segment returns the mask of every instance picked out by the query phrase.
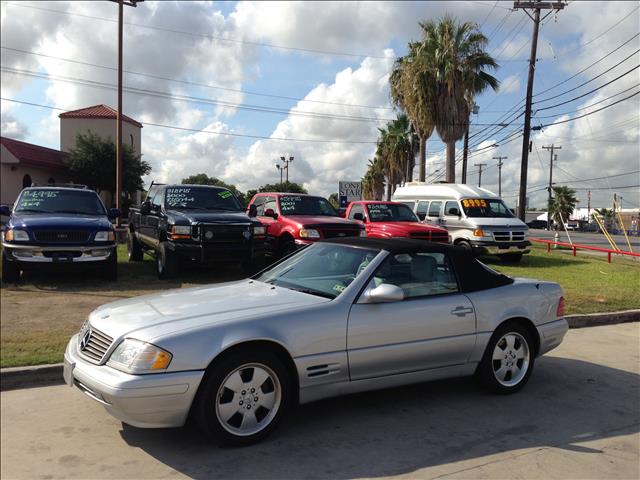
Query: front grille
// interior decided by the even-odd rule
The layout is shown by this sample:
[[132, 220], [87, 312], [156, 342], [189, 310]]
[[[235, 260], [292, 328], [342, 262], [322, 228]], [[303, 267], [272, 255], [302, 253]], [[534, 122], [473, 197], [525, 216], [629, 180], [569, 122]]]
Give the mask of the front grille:
[[524, 241], [525, 237], [525, 231], [494, 231], [493, 235], [496, 242]]
[[412, 238], [427, 240], [434, 242], [441, 242], [448, 243], [449, 239], [447, 233], [436, 232], [422, 231], [414, 231], [409, 233], [409, 236]]
[[47, 251], [43, 252], [43, 256], [47, 258], [77, 258], [82, 256], [82, 251], [59, 251]]
[[206, 243], [218, 243], [241, 242], [250, 238], [250, 231], [248, 226], [242, 225], [204, 225], [200, 227], [202, 241]]
[[51, 243], [81, 243], [89, 241], [90, 232], [86, 231], [70, 230], [39, 230], [34, 232], [34, 236], [37, 241]]
[[87, 324], [85, 324], [80, 331], [79, 338], [79, 348], [81, 353], [86, 357], [96, 363], [101, 362], [109, 348], [113, 342], [113, 338], [103, 333]]
[[444, 243], [448, 243], [449, 241], [449, 235], [444, 233], [433, 233], [431, 237], [431, 241], [435, 242]]
[[356, 229], [322, 229], [323, 237], [328, 239], [330, 238], [334, 238], [351, 237], [360, 235], [360, 231]]

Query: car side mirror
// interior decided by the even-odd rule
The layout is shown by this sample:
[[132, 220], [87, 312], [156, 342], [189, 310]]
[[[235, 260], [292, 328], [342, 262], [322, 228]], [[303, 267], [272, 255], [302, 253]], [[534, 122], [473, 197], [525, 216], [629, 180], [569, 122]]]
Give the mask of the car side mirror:
[[266, 209], [264, 213], [264, 216], [271, 217], [275, 219], [277, 219], [278, 215], [273, 209], [269, 208], [270, 209]]
[[107, 215], [109, 219], [115, 219], [121, 216], [121, 212], [119, 209], [115, 208], [110, 208]]
[[253, 218], [257, 216], [257, 208], [255, 204], [253, 204], [249, 206], [248, 211], [248, 216]]
[[417, 213], [418, 218], [422, 221], [424, 221], [426, 217], [426, 213]]
[[399, 286], [384, 283], [374, 288], [368, 289], [364, 291], [361, 298], [358, 303], [385, 303], [396, 302], [404, 300], [404, 292]]
[[364, 215], [361, 213], [355, 213], [353, 217], [354, 220], [360, 221], [364, 222], [365, 220]]
[[147, 215], [151, 213], [151, 203], [148, 201], [144, 201], [146, 202], [143, 202], [140, 209], [140, 213], [143, 215]]
[[455, 216], [461, 216], [461, 214], [458, 208], [453, 207], [448, 210], [448, 215]]
[[0, 206], [0, 215], [5, 216], [11, 216], [11, 207], [10, 209], [9, 205], [3, 204], [1, 205]]

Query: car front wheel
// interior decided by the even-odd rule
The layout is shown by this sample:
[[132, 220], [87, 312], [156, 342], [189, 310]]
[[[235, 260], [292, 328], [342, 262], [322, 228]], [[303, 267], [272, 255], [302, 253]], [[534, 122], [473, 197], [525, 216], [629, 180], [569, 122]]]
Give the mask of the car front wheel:
[[177, 274], [179, 267], [179, 260], [174, 252], [167, 248], [165, 244], [161, 243], [158, 251], [156, 251], [156, 272], [159, 279], [167, 279], [172, 278]]
[[142, 248], [140, 244], [135, 236], [135, 233], [130, 229], [127, 235], [127, 240], [128, 260], [131, 262], [138, 262], [143, 260], [143, 252]]
[[18, 283], [20, 276], [20, 269], [17, 262], [13, 262], [8, 260], [5, 253], [2, 253], [2, 283]]
[[525, 327], [516, 323], [506, 323], [497, 329], [491, 339], [476, 373], [477, 377], [486, 387], [495, 392], [505, 394], [514, 393], [524, 387], [530, 376], [534, 365], [534, 354], [531, 336]]
[[209, 437], [222, 444], [239, 446], [254, 443], [267, 436], [276, 426], [289, 404], [290, 392], [290, 381], [286, 369], [277, 356], [268, 351], [253, 350], [235, 352], [227, 356], [208, 370], [202, 382], [194, 408], [195, 417], [199, 426]]

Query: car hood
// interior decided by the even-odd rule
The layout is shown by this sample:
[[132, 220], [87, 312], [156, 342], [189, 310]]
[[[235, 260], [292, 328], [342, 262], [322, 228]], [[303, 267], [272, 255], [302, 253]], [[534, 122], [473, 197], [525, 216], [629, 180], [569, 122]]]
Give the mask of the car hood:
[[90, 314], [89, 320], [92, 326], [115, 339], [125, 336], [130, 336], [146, 341], [177, 331], [200, 328], [204, 326], [245, 320], [273, 314], [280, 311], [288, 311], [330, 301], [329, 299], [274, 286], [260, 282], [246, 279], [239, 281], [195, 288], [171, 290], [162, 293], [123, 300], [103, 305]]
[[90, 216], [74, 214], [61, 214], [52, 213], [48, 214], [14, 214], [11, 218], [9, 224], [10, 228], [41, 229], [45, 230], [48, 229], [111, 229], [112, 225], [106, 216]]
[[252, 223], [248, 216], [242, 211], [233, 212], [220, 210], [203, 211], [193, 210], [167, 210], [167, 215], [173, 218], [174, 223], [181, 224], [204, 223], [243, 223], [248, 225]]
[[474, 217], [469, 217], [469, 220], [477, 225], [481, 228], [489, 227], [494, 230], [499, 229], [509, 228], [528, 229], [527, 225], [518, 218], [496, 218]]
[[337, 216], [326, 216], [318, 215], [320, 216], [304, 215], [292, 215], [286, 217], [292, 220], [308, 227], [330, 227], [328, 226], [337, 227], [349, 227], [362, 228], [360, 223]]
[[448, 233], [445, 229], [435, 226], [428, 225], [417, 222], [370, 222], [366, 226], [372, 230], [378, 230], [393, 233], [397, 233], [411, 231], [427, 231], [443, 233]]

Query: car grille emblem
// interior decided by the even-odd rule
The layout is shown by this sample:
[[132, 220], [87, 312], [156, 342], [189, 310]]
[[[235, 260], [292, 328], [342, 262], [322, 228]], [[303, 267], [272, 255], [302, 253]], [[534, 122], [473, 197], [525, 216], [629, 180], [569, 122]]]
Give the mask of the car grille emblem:
[[89, 342], [91, 335], [91, 329], [92, 328], [88, 327], [82, 336], [80, 343], [80, 350], [84, 350]]
[[243, 236], [245, 239], [249, 239], [251, 236], [251, 232], [249, 231], [245, 231], [243, 232]]
[[69, 236], [65, 233], [58, 233], [57, 236], [58, 239], [65, 239]]
[[345, 237], [346, 235], [345, 233], [341, 232], [339, 232], [338, 235], [340, 237]]
[[205, 238], [208, 240], [210, 240], [212, 239], [214, 235], [212, 231], [208, 230], [205, 234]]

